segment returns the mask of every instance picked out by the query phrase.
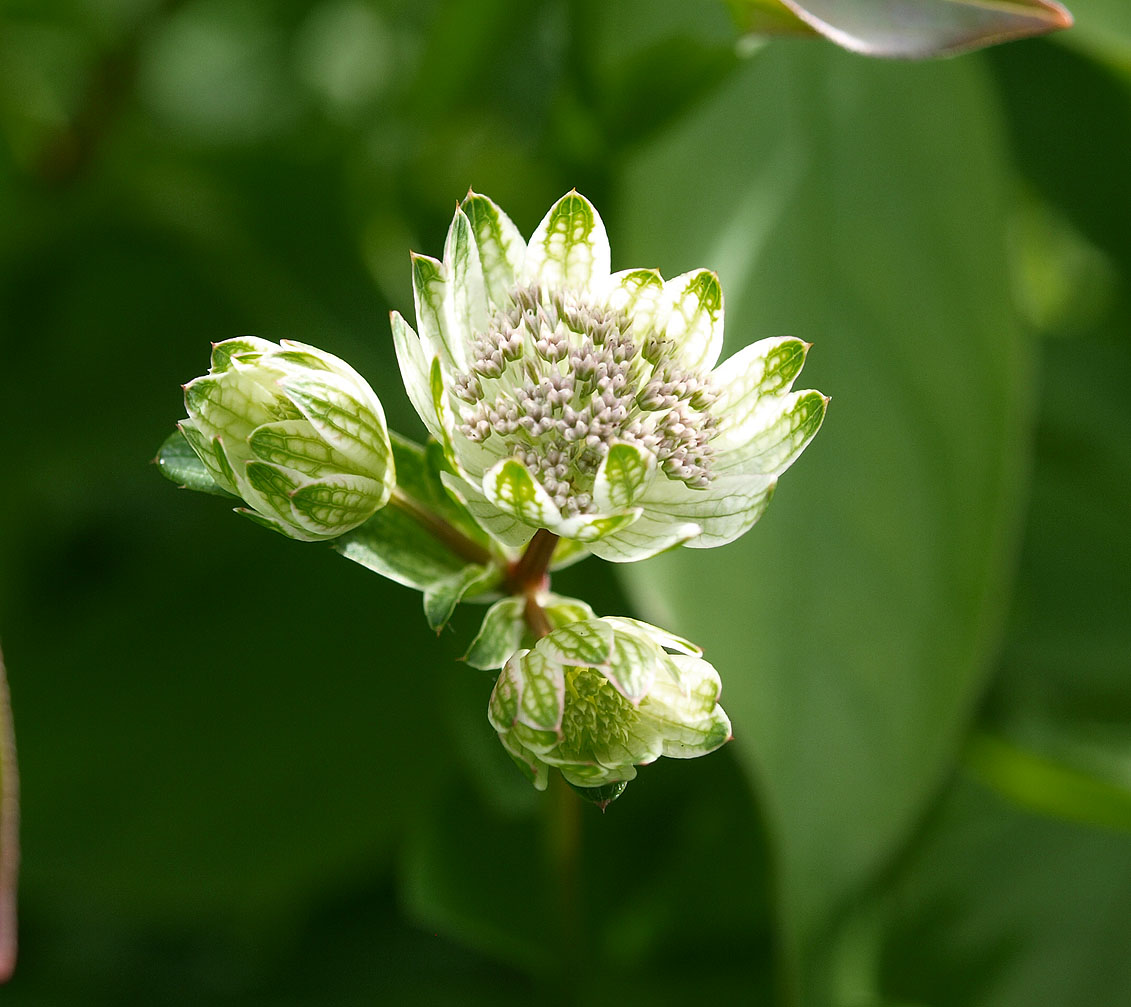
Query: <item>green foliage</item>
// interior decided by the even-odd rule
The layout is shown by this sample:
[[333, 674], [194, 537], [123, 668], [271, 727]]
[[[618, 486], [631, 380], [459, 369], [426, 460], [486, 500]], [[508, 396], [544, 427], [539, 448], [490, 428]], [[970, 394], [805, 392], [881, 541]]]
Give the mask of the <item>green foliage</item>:
[[[1128, 541], [1131, 217], [1125, 170], [1131, 31], [1120, 0], [1077, 0], [1073, 31], [931, 65], [868, 62], [817, 40], [770, 43], [741, 58], [725, 3], [191, 1], [179, 4], [7, 4], [0, 16], [0, 322], [5, 356], [0, 411], [9, 474], [0, 515], [0, 618], [24, 771], [21, 961], [3, 1003], [558, 1003], [725, 1002], [838, 1007], [885, 1004], [1093, 1007], [1131, 997], [1127, 759], [1131, 750]], [[727, 549], [671, 552], [619, 583], [610, 565], [560, 550], [554, 589], [687, 631], [720, 673], [736, 740], [708, 761], [651, 766], [604, 815], [555, 781], [543, 796], [518, 775], [485, 720], [492, 679], [469, 669], [515, 641], [513, 617], [476, 640], [486, 607], [459, 606], [437, 639], [422, 628], [421, 588], [439, 625], [475, 566], [442, 546], [420, 561], [419, 522], [353, 532], [334, 546], [397, 582], [373, 577], [319, 545], [293, 546], [155, 478], [145, 459], [183, 411], [176, 381], [200, 371], [202, 343], [243, 333], [313, 342], [350, 361], [380, 395], [390, 426], [427, 438], [401, 387], [387, 312], [414, 313], [409, 248], [439, 251], [455, 198], [472, 186], [497, 198], [528, 236], [553, 200], [575, 185], [600, 207], [612, 236], [613, 268], [717, 269], [726, 299], [726, 356], [763, 337], [813, 342], [805, 376], [833, 396], [828, 426], [786, 479], [763, 523]], [[485, 549], [489, 542], [445, 490], [442, 452], [393, 440], [397, 480]], [[207, 490], [181, 439], [168, 440], [158, 464], [175, 482]], [[628, 457], [608, 492], [630, 496], [636, 480]]]
[[[735, 728], [741, 755], [764, 791], [781, 845], [780, 881], [787, 936], [801, 958], [814, 952], [836, 907], [888, 860], [933, 793], [954, 752], [990, 662], [994, 638], [1004, 616], [1002, 586], [1013, 546], [1030, 363], [1012, 317], [1002, 239], [1009, 199], [986, 80], [970, 62], [895, 68], [796, 43], [756, 59], [697, 119], [643, 156], [629, 185], [633, 240], [715, 263], [729, 292], [728, 339], [735, 350], [753, 333], [802, 332], [817, 340], [809, 362], [833, 393], [833, 422], [781, 490], [774, 520], [705, 563], [686, 551], [625, 572], [630, 584], [641, 583], [724, 673], [724, 704], [742, 711]], [[689, 185], [692, 175], [704, 191], [698, 233], [678, 236], [647, 209], [658, 192]], [[726, 128], [732, 139], [706, 169], [695, 153]], [[787, 104], [763, 105], [742, 117], [750, 93], [790, 94]], [[743, 619], [730, 613], [736, 584], [742, 584]], [[875, 158], [876, 150], [894, 151], [899, 169]], [[839, 94], [839, 102], [821, 108], [822, 94]], [[800, 285], [799, 276], [821, 277], [815, 285]]]

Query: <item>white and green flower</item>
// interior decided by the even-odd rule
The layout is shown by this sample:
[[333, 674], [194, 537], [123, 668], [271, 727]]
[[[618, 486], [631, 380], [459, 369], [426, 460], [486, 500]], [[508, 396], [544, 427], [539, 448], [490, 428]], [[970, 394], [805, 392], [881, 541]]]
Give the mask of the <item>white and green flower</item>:
[[661, 757], [692, 758], [712, 752], [731, 738], [731, 724], [718, 702], [721, 686], [718, 674], [694, 645], [652, 626], [630, 619], [607, 617], [581, 620], [558, 627], [538, 641], [532, 649], [517, 651], [505, 664], [491, 696], [488, 715], [503, 744], [538, 789], [546, 788], [549, 767], [557, 767], [568, 782], [578, 787], [593, 788], [634, 779], [637, 767]]
[[723, 296], [716, 274], [699, 269], [665, 281], [655, 269], [633, 269], [611, 274], [609, 242], [599, 214], [584, 197], [571, 191], [551, 208], [528, 243], [498, 205], [472, 192], [455, 211], [441, 261], [418, 254], [412, 260], [418, 332], [394, 312], [391, 327], [408, 396], [433, 437], [443, 445], [456, 475], [448, 474], [448, 486], [492, 536], [509, 546], [523, 546], [539, 528], [575, 542], [607, 560], [631, 562], [679, 544], [705, 548], [725, 544], [747, 531], [765, 510], [779, 477], [807, 446], [823, 420], [828, 400], [817, 391], [791, 391], [809, 345], [790, 337], [762, 339], [715, 367], [723, 345]]
[[381, 402], [363, 378], [343, 360], [309, 345], [288, 341], [278, 344], [254, 337], [243, 337], [214, 344], [209, 373], [188, 383], [183, 390], [189, 419], [180, 423], [182, 433], [219, 488], [242, 498], [249, 506], [239, 512], [292, 538], [307, 541], [335, 538], [363, 523], [388, 501], [395, 482], [393, 457]]

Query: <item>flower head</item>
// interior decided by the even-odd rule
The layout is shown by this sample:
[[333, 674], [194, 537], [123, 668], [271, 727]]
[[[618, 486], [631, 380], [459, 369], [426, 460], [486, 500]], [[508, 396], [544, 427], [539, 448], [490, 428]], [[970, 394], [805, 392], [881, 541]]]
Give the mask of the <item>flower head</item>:
[[629, 619], [606, 617], [565, 624], [539, 640], [531, 650], [519, 650], [506, 663], [492, 693], [488, 715], [506, 749], [539, 789], [546, 788], [548, 768], [556, 765], [568, 782], [579, 787], [595, 787], [635, 778], [637, 765], [647, 764], [662, 756], [689, 758], [713, 752], [731, 737], [731, 723], [717, 702], [721, 687], [716, 671], [693, 645], [652, 626]]
[[765, 510], [780, 474], [800, 455], [823, 421], [827, 399], [816, 391], [790, 392], [809, 346], [794, 338], [767, 339], [748, 346], [715, 369], [723, 341], [723, 297], [716, 274], [700, 269], [666, 281], [653, 269], [634, 269], [611, 274], [609, 243], [597, 210], [573, 191], [554, 204], [527, 244], [505, 213], [486, 197], [471, 192], [455, 212], [441, 261], [416, 254], [412, 267], [419, 335], [395, 312], [391, 322], [402, 374], [413, 405], [456, 469], [448, 485], [489, 532], [508, 545], [523, 545], [539, 528], [584, 543], [591, 552], [613, 561], [637, 560], [681, 543], [696, 547], [720, 546], [744, 533]]
[[334, 538], [364, 522], [387, 502], [396, 479], [382, 405], [364, 379], [341, 359], [313, 347], [290, 341], [277, 344], [251, 336], [223, 341], [214, 346], [209, 374], [192, 380], [184, 389], [187, 418], [179, 428], [218, 485], [249, 504], [240, 512], [292, 538], [307, 541]]

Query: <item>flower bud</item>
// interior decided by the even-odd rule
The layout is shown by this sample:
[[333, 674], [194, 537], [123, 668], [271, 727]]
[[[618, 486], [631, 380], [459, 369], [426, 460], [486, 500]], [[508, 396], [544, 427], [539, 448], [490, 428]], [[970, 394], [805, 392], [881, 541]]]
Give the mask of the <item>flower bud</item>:
[[335, 538], [363, 523], [387, 502], [396, 482], [391, 448], [381, 403], [364, 379], [344, 361], [315, 347], [289, 341], [276, 344], [254, 337], [241, 337], [214, 345], [210, 372], [184, 386], [187, 418], [179, 427], [218, 485], [248, 503], [240, 512], [273, 529], [298, 540], [311, 541]]
[[[647, 764], [662, 756], [690, 759], [717, 749], [731, 737], [731, 723], [717, 702], [721, 686], [716, 670], [699, 656], [697, 648], [655, 627], [629, 619], [607, 617], [579, 621], [556, 628], [529, 650], [520, 650], [507, 661], [493, 691], [488, 715], [506, 749], [539, 790], [546, 787], [549, 767], [556, 766], [571, 786], [597, 789], [635, 778], [636, 766]], [[614, 787], [609, 800], [620, 794]]]

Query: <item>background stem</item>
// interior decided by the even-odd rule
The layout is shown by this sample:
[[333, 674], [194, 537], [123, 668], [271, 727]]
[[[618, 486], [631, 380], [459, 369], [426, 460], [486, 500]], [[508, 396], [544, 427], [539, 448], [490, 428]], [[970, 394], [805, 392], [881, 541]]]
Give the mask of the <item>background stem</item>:
[[17, 949], [17, 922], [16, 897], [19, 857], [19, 795], [15, 740], [9, 695], [2, 654], [0, 654], [0, 983], [6, 982], [14, 971]]

